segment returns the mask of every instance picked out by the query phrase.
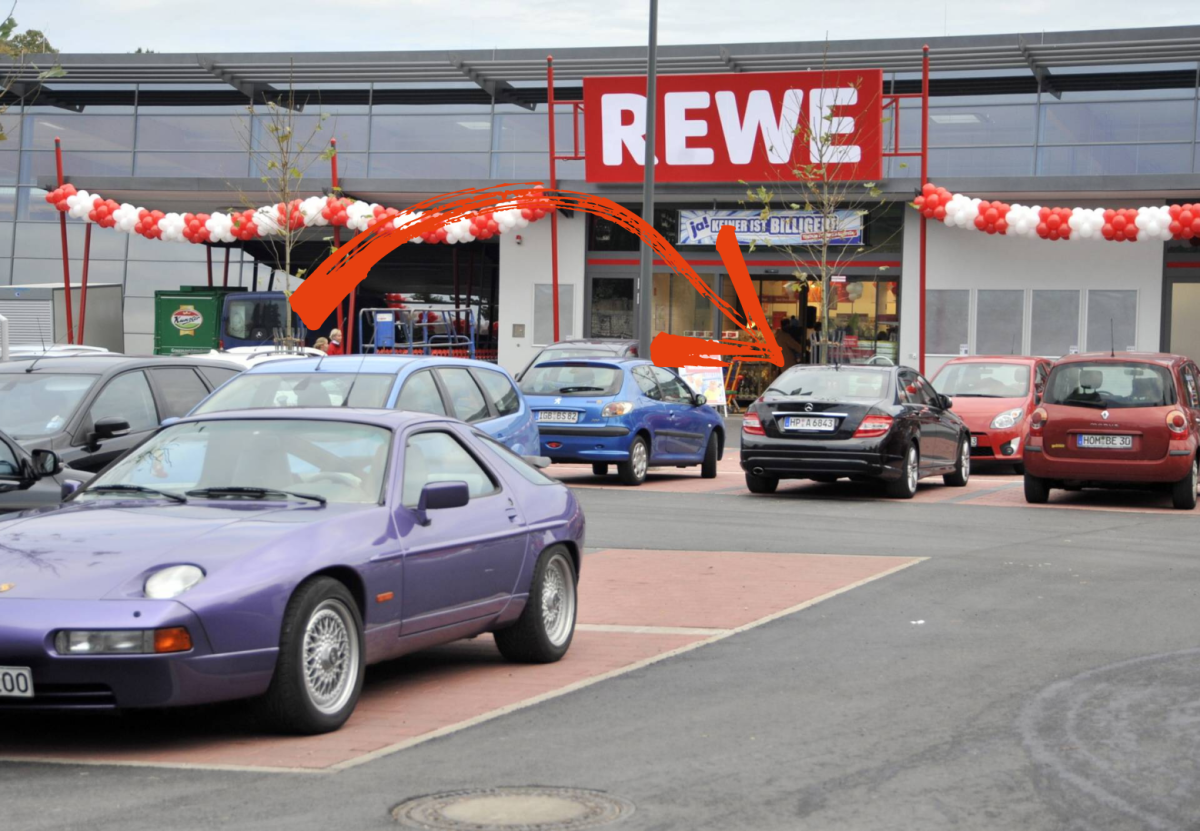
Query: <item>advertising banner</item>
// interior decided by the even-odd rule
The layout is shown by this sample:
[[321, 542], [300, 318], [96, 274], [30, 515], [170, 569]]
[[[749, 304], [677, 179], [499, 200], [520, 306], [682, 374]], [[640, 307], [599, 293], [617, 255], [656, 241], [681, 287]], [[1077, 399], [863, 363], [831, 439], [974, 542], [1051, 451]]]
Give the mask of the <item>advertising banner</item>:
[[706, 396], [708, 405], [715, 407], [722, 407], [726, 405], [723, 367], [695, 366], [685, 366], [680, 369], [680, 375], [693, 392]]
[[679, 210], [679, 233], [677, 245], [715, 245], [719, 229], [727, 225], [734, 228], [739, 244], [778, 245], [820, 245], [823, 238], [833, 245], [863, 245], [863, 218], [857, 211], [849, 210], [838, 211], [828, 224], [818, 211], [778, 211], [763, 219], [760, 211], [729, 209]]
[[[792, 180], [794, 167], [813, 164], [829, 165], [831, 177], [840, 181], [869, 181], [882, 177], [882, 70], [801, 71], [659, 76], [657, 82], [656, 180], [660, 182], [754, 182]], [[588, 182], [642, 182], [645, 153], [645, 76], [585, 77], [584, 82], [586, 173]]]

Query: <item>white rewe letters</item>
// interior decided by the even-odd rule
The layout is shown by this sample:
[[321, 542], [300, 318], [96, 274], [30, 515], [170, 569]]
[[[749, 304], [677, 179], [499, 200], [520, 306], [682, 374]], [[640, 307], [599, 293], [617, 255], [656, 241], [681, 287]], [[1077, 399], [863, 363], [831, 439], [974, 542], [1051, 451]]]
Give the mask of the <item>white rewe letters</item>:
[[749, 95], [744, 117], [739, 116], [735, 94], [730, 91], [720, 91], [715, 94], [720, 120], [730, 161], [734, 164], [748, 164], [752, 157], [756, 135], [761, 135], [771, 164], [782, 164], [788, 162], [792, 154], [796, 126], [800, 121], [804, 90], [788, 89], [778, 119], [775, 114], [770, 93], [766, 90], [754, 90]]
[[[669, 92], [664, 95], [663, 124], [667, 165], [677, 166], [711, 166], [716, 162], [714, 147], [690, 146], [688, 140], [708, 137], [710, 121], [694, 116], [699, 111], [707, 110], [715, 100], [725, 150], [732, 165], [750, 164], [757, 142], [761, 140], [770, 164], [787, 164], [791, 159], [797, 132], [807, 131], [811, 164], [854, 164], [862, 161], [862, 148], [855, 144], [834, 144], [834, 137], [855, 133], [855, 118], [833, 115], [835, 108], [857, 104], [858, 94], [854, 87], [816, 88], [810, 94], [807, 130], [803, 128], [804, 89], [787, 89], [777, 114], [770, 90], [752, 90], [747, 97], [744, 113], [739, 111], [737, 97], [733, 91], [717, 91], [713, 96], [703, 91]], [[606, 93], [601, 96], [602, 158], [605, 166], [621, 166], [626, 154], [639, 164], [645, 163], [645, 96], [632, 93]]]

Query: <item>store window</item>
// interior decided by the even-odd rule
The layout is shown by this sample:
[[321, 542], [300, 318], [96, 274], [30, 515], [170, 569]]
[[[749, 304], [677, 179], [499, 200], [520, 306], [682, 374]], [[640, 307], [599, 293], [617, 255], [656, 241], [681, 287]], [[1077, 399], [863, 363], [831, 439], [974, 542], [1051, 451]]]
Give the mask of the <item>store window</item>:
[[1038, 356], [1059, 357], [1069, 353], [1072, 346], [1079, 347], [1079, 315], [1080, 293], [1073, 290], [1034, 290], [1032, 294], [1031, 339], [1031, 354]]
[[1136, 344], [1137, 290], [1088, 290], [1087, 309], [1086, 349], [1090, 351], [1123, 351]]
[[620, 277], [593, 277], [591, 281], [590, 336], [602, 338], [634, 338], [636, 331], [634, 298], [637, 279]]
[[[553, 287], [550, 283], [534, 285], [534, 324], [533, 331], [534, 343], [538, 345], [554, 343]], [[559, 284], [559, 340], [565, 340], [574, 337], [574, 284]]]
[[[653, 276], [654, 298], [654, 334], [665, 332], [691, 337], [713, 338], [713, 315], [714, 310], [711, 300], [703, 295], [685, 276], [674, 272], [656, 272]], [[711, 273], [699, 273], [698, 277], [715, 291], [716, 274]]]
[[927, 294], [926, 327], [926, 349], [928, 354], [939, 355], [959, 355], [961, 345], [968, 343], [969, 331], [969, 308], [970, 294], [969, 290], [928, 290]]
[[1024, 301], [1024, 290], [980, 290], [977, 295], [976, 318], [976, 338], [975, 353], [981, 355], [1014, 355], [1023, 354]]

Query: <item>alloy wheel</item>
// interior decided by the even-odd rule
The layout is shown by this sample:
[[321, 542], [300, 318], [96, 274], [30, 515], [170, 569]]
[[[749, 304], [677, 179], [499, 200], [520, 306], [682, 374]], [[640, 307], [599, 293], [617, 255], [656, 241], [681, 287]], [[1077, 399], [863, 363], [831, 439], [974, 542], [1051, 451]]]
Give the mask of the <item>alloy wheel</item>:
[[918, 455], [916, 449], [912, 448], [909, 452], [906, 464], [906, 474], [908, 481], [910, 491], [914, 492], [917, 490], [919, 478], [919, 464]]
[[635, 442], [632, 451], [632, 465], [635, 476], [639, 479], [643, 478], [646, 474], [648, 465], [648, 455], [645, 442]]
[[358, 639], [352, 633], [354, 629], [353, 616], [340, 600], [329, 599], [322, 602], [311, 615], [305, 629], [303, 644], [304, 678], [305, 690], [313, 706], [322, 713], [331, 714], [339, 712], [353, 695], [359, 670]]
[[575, 616], [575, 586], [570, 567], [563, 554], [556, 554], [547, 562], [542, 587], [542, 615], [544, 631], [548, 640], [555, 646], [561, 646], [570, 637]]

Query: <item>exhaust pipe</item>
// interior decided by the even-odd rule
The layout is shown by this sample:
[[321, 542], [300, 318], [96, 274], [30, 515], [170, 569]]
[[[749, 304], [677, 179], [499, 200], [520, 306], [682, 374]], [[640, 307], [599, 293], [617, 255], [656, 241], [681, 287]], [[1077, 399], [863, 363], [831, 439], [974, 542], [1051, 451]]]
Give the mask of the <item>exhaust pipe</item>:
[[751, 471], [755, 475], [762, 475], [764, 471], [762, 467], [756, 467]]

